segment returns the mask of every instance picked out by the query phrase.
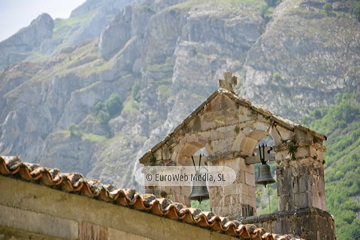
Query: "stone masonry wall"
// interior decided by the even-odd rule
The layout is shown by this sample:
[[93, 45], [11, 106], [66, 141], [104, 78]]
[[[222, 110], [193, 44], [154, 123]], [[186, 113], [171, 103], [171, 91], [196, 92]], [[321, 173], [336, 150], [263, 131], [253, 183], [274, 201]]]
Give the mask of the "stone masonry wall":
[[[324, 153], [326, 149], [322, 144], [326, 137], [307, 128], [293, 123], [283, 118], [272, 115], [269, 111], [253, 106], [245, 100], [219, 90], [219, 93], [215, 93], [187, 118], [166, 138], [145, 155], [148, 160], [151, 155], [155, 162], [143, 161], [143, 163], [150, 165], [164, 165], [164, 163], [171, 165], [192, 165], [189, 159], [199, 148], [206, 148], [210, 166], [228, 166], [235, 170], [237, 177], [235, 182], [227, 187], [210, 187], [210, 208], [217, 214], [233, 219], [256, 213], [255, 181], [254, 166], [245, 164], [247, 157], [252, 156], [254, 150], [260, 141], [267, 136], [271, 136], [275, 144], [274, 148], [277, 165], [277, 174], [279, 211], [286, 211], [314, 207], [325, 210], [324, 164]], [[186, 192], [182, 190], [172, 192], [171, 199], [178, 199], [186, 201]]]
[[225, 159], [217, 161], [211, 162], [211, 166], [226, 166], [231, 168], [235, 170], [237, 178], [233, 184], [226, 186], [219, 186], [210, 188], [210, 202], [211, 210], [217, 214], [221, 216], [226, 216], [230, 219], [236, 219], [242, 216], [251, 216], [256, 214], [256, 203], [254, 165], [246, 165], [244, 158], [235, 158], [231, 159]]
[[259, 227], [262, 227], [268, 229], [273, 232], [281, 234], [287, 234], [291, 233], [300, 237], [307, 240], [332, 240], [336, 239], [335, 232], [335, 225], [333, 216], [327, 212], [316, 208], [306, 208], [296, 211], [288, 211], [271, 214], [267, 214], [258, 216], [249, 217], [242, 220], [242, 224], [254, 224]]
[[276, 152], [277, 166], [277, 175], [279, 211], [290, 211], [310, 207], [315, 207], [326, 211], [324, 172], [323, 160], [323, 155], [325, 151], [325, 147], [318, 144], [300, 146], [294, 156], [289, 155], [289, 149], [280, 149]]

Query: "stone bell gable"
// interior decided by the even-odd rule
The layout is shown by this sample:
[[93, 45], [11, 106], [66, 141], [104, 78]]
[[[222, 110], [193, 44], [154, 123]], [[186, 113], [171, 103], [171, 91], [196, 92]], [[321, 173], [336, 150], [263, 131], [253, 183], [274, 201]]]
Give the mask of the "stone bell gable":
[[[322, 211], [326, 211], [325, 198], [324, 171], [324, 153], [326, 149], [323, 143], [325, 136], [281, 117], [275, 115], [265, 109], [255, 106], [249, 101], [238, 96], [230, 90], [221, 88], [216, 91], [193, 112], [161, 142], [157, 144], [139, 160], [144, 165], [167, 166], [192, 166], [191, 157], [200, 149], [204, 148], [209, 152], [206, 160], [208, 166], [228, 166], [235, 170], [237, 176], [235, 182], [228, 186], [210, 186], [210, 208], [214, 213], [234, 219], [256, 215], [256, 203], [254, 165], [254, 159], [253, 154], [260, 141], [267, 136], [271, 136], [276, 144], [273, 148], [275, 153], [277, 189], [278, 197], [278, 206], [279, 212], [297, 211], [301, 209], [318, 209]], [[146, 187], [147, 192], [159, 195], [164, 194], [171, 199], [189, 204], [190, 187]], [[283, 227], [282, 231], [290, 230]], [[330, 213], [326, 216], [331, 218]]]

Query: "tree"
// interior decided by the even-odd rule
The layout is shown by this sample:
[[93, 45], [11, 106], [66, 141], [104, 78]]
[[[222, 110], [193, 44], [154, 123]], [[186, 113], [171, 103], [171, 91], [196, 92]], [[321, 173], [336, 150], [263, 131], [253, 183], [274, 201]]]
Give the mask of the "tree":
[[279, 72], [275, 72], [274, 74], [273, 72], [273, 77], [272, 75], [273, 79], [278, 80], [276, 81], [282, 80], [282, 77], [280, 73]]
[[352, 13], [353, 11], [354, 16], [358, 19], [359, 22], [360, 20], [360, 2], [357, 2], [354, 7]]
[[80, 131], [79, 130], [79, 126], [74, 123], [71, 123], [68, 127], [69, 132], [70, 130], [70, 135], [73, 136], [80, 136], [82, 135]]
[[323, 7], [324, 10], [328, 13], [332, 11], [333, 9], [331, 4], [329, 3], [325, 3]]
[[102, 124], [107, 124], [111, 118], [108, 112], [106, 112], [102, 110], [100, 110], [97, 115], [97, 117], [98, 121]]
[[267, 5], [270, 7], [274, 7], [278, 5], [281, 1], [282, 0], [266, 0]]
[[122, 110], [122, 103], [120, 99], [120, 97], [118, 93], [113, 93], [109, 98], [109, 99], [105, 101], [105, 105], [109, 115], [112, 117], [114, 116]]
[[98, 101], [95, 101], [93, 106], [94, 106], [95, 113], [96, 112], [98, 112], [103, 109], [103, 104], [100, 100], [96, 100]]
[[131, 93], [133, 98], [135, 101], [139, 101], [141, 97], [140, 89], [140, 85], [137, 81], [133, 86], [132, 89], [132, 93]]
[[261, 4], [260, 11], [262, 18], [265, 18], [265, 14], [267, 13], [268, 6], [265, 4], [263, 4], [262, 6]]

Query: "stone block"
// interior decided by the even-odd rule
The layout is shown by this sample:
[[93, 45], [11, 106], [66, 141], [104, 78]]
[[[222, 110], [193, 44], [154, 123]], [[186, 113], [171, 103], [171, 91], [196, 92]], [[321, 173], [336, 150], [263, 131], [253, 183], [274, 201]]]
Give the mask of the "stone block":
[[230, 117], [226, 118], [225, 123], [227, 125], [232, 125], [238, 123], [239, 120], [237, 116], [228, 116]]
[[244, 198], [245, 195], [247, 198], [248, 194], [248, 187], [250, 187], [248, 184], [247, 186], [245, 182], [244, 184], [241, 184], [241, 194]]
[[222, 189], [218, 186], [213, 186], [209, 187], [209, 192], [211, 196], [215, 197], [220, 196], [220, 192], [218, 192]]
[[79, 230], [78, 225], [76, 221], [53, 216], [44, 214], [6, 206], [0, 204], [0, 210], [1, 214], [0, 221], [0, 226], [4, 226], [12, 228], [21, 229], [31, 232], [47, 235], [64, 238], [70, 238], [77, 239]]
[[275, 143], [275, 145], [278, 145], [282, 143], [282, 139], [280, 135], [275, 126], [273, 126], [271, 127], [269, 132], [273, 139]]
[[223, 193], [226, 195], [232, 194], [236, 194], [236, 185], [234, 184], [230, 184], [232, 185], [224, 186], [223, 189]]
[[244, 183], [245, 181], [245, 172], [243, 171], [239, 171], [237, 172], [236, 173], [236, 179], [235, 181], [240, 183]]
[[255, 177], [254, 173], [245, 172], [245, 183], [250, 186], [255, 186]]
[[169, 150], [169, 148], [165, 147], [163, 147], [162, 150], [162, 158], [167, 160], [170, 159], [171, 159], [171, 155], [172, 155]]
[[312, 187], [312, 182], [311, 177], [307, 174], [305, 174], [301, 176], [299, 180], [299, 191], [297, 192], [305, 192], [310, 191], [310, 190]]
[[242, 132], [246, 135], [244, 136], [247, 136], [256, 129], [253, 127], [254, 122], [253, 121], [251, 122], [247, 122], [246, 125], [243, 126], [241, 132]]
[[230, 201], [232, 201], [232, 205], [235, 206], [241, 205], [240, 199], [238, 195], [239, 194], [232, 194], [231, 196], [232, 200]]
[[254, 164], [248, 165], [246, 163], [245, 159], [241, 158], [240, 159], [239, 164], [240, 162], [240, 167], [241, 171], [247, 172], [250, 173], [254, 173]]
[[224, 208], [228, 209], [228, 212], [231, 213], [232, 205], [232, 200], [231, 195], [226, 195], [224, 198]]
[[241, 183], [240, 183], [234, 182], [236, 183], [233, 183], [234, 190], [234, 194], [238, 195], [241, 194]]
[[223, 211], [222, 207], [219, 205], [215, 205], [217, 206], [211, 206], [211, 211], [217, 215], [220, 216], [224, 216], [225, 211]]
[[215, 122], [211, 121], [209, 121], [203, 120], [201, 124], [201, 130], [203, 131], [207, 131], [207, 130], [215, 128], [216, 126]]
[[101, 226], [85, 222], [81, 222], [80, 224], [79, 222], [79, 240], [89, 240], [87, 239], [100, 240], [107, 239], [108, 235], [108, 232], [106, 228]]
[[232, 139], [226, 138], [228, 139], [224, 139], [213, 141], [211, 142], [211, 146], [215, 155], [219, 155], [228, 153], [230, 150], [231, 145], [232, 147], [232, 143], [233, 139]]
[[309, 147], [308, 149], [308, 147], [302, 147], [298, 148], [296, 153], [295, 154], [295, 158], [299, 158], [310, 157]]
[[140, 236], [130, 233], [125, 232], [115, 229], [109, 228], [108, 231], [108, 240], [116, 240], [120, 239], [133, 240], [150, 240], [150, 238], [148, 238]]
[[245, 136], [247, 137], [244, 137], [241, 143], [240, 147], [240, 151], [249, 156], [251, 156], [252, 155], [255, 148], [259, 141], [251, 137]]
[[294, 133], [291, 131], [278, 125], [277, 124], [276, 129], [277, 131], [281, 137], [282, 141], [286, 141], [292, 139], [294, 137]]
[[270, 118], [267, 116], [262, 114], [258, 114], [258, 116], [257, 120], [261, 122], [264, 122], [270, 124], [271, 122]]
[[308, 192], [304, 192], [302, 193], [298, 193], [294, 194], [294, 204], [295, 209], [300, 209], [305, 208], [310, 206], [309, 203], [309, 198], [308, 198], [310, 193]]
[[256, 207], [256, 198], [248, 198], [247, 202], [244, 204], [247, 204], [255, 209]]
[[293, 199], [292, 195], [286, 194], [288, 195], [279, 195], [278, 200], [279, 212], [293, 210], [294, 206]]
[[290, 155], [287, 149], [286, 150], [280, 151], [275, 152], [275, 158], [276, 160], [280, 160], [281, 161], [280, 163], [281, 165], [288, 164], [286, 161], [287, 160], [291, 160], [292, 158], [291, 153]]
[[231, 159], [227, 159], [222, 163], [224, 163], [223, 167], [224, 166], [228, 167], [234, 170], [236, 174], [239, 170], [240, 171], [241, 164], [240, 161], [242, 161], [238, 158], [233, 158]]
[[253, 126], [255, 129], [256, 130], [267, 132], [269, 131], [269, 129], [270, 125], [268, 123], [262, 122], [257, 122], [253, 124]]
[[210, 139], [211, 131], [205, 131], [197, 133], [199, 136], [200, 137], [204, 139]]
[[257, 119], [258, 115], [258, 113], [246, 107], [240, 107], [239, 110], [239, 120], [240, 122], [244, 122]]
[[301, 177], [295, 176], [296, 177], [292, 177], [292, 192], [295, 193], [299, 193], [299, 186]]
[[248, 196], [251, 198], [255, 198], [256, 200], [256, 195], [255, 190], [256, 192], [256, 187], [250, 186], [248, 188]]
[[241, 143], [243, 139], [245, 136], [246, 135], [242, 132], [239, 132], [236, 136], [231, 148], [231, 151], [240, 151], [240, 149]]
[[313, 143], [313, 137], [310, 133], [309, 131], [304, 131], [303, 129], [299, 129], [295, 127], [295, 133], [296, 137], [295, 137], [299, 145], [309, 145]]

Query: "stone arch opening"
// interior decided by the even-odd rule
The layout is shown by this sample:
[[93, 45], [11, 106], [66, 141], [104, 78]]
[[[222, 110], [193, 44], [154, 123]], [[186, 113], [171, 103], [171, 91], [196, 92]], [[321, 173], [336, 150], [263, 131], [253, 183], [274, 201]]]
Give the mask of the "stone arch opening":
[[192, 166], [193, 164], [191, 158], [191, 156], [193, 156], [199, 151], [204, 151], [208, 152], [208, 150], [205, 145], [199, 142], [193, 141], [189, 142], [187, 142], [183, 144], [180, 148], [180, 150], [176, 153], [175, 159], [176, 165], [185, 166]]
[[[268, 214], [278, 212], [278, 205], [277, 186], [277, 182], [269, 185], [265, 187], [262, 185], [256, 185], [256, 207], [257, 215]], [[274, 150], [271, 150], [270, 154], [264, 157], [270, 167], [270, 172], [272, 177], [276, 180], [276, 163], [274, 155]], [[268, 135], [259, 141], [258, 145], [265, 145], [270, 147], [274, 147], [275, 143], [271, 135]], [[254, 167], [255, 169], [255, 181], [258, 179], [259, 175], [258, 167], [262, 164], [257, 162]]]
[[[202, 160], [201, 162], [201, 166], [207, 166], [206, 164], [207, 158], [209, 155], [208, 151], [207, 151], [206, 147], [203, 147], [193, 154], [193, 155], [195, 159], [195, 163], [198, 164], [198, 161], [200, 155]], [[210, 211], [210, 199], [205, 199], [207, 200], [203, 200], [200, 204], [197, 200], [191, 200], [191, 207], [200, 209], [203, 211]], [[208, 186], [208, 190], [210, 193], [210, 190]], [[189, 193], [190, 195], [190, 192]]]
[[[180, 146], [179, 150], [174, 153], [175, 163], [176, 166], [193, 166], [193, 164], [191, 156], [194, 156], [196, 166], [198, 166], [199, 157], [200, 153], [202, 155], [206, 154], [206, 156], [202, 156], [201, 166], [206, 166], [206, 163], [208, 154], [208, 150], [207, 145], [197, 141], [189, 141]], [[179, 187], [176, 187], [171, 190], [183, 196], [183, 202], [188, 206], [199, 208], [203, 210], [210, 210], [209, 200], [204, 200], [201, 204], [195, 203], [198, 201], [190, 201], [188, 198], [191, 192], [191, 186], [183, 186]]]
[[[255, 123], [253, 127], [244, 128], [245, 135], [242, 140], [240, 146], [240, 151], [248, 156], [252, 156], [253, 159], [257, 159], [255, 163], [250, 163], [253, 165], [254, 173], [254, 183], [258, 178], [259, 174], [258, 172], [258, 168], [261, 164], [258, 149], [258, 145], [266, 145], [269, 147], [274, 147], [276, 144], [275, 138], [273, 137], [271, 125], [260, 122]], [[256, 198], [256, 215], [267, 214], [271, 212], [277, 212], [278, 208], [277, 183], [269, 185], [265, 188], [263, 185], [259, 185], [255, 184], [254, 193], [248, 193]], [[276, 181], [276, 170], [275, 153], [273, 149], [270, 154], [265, 154], [265, 159], [270, 167], [272, 176]]]

